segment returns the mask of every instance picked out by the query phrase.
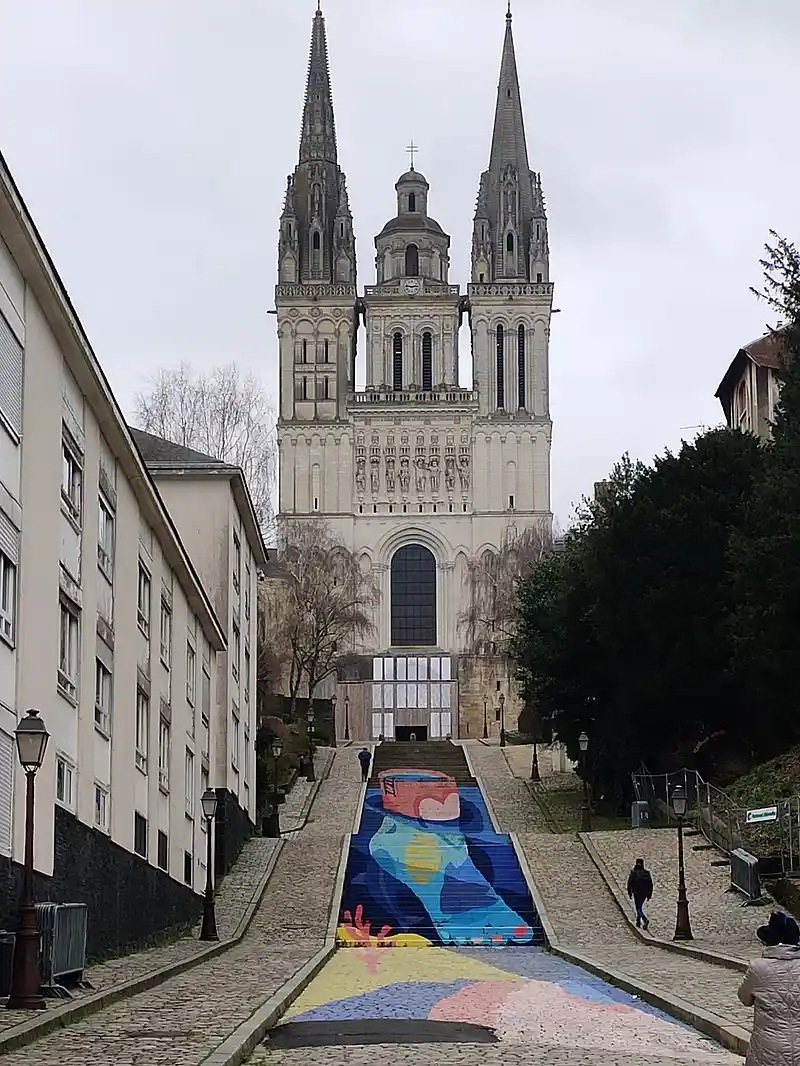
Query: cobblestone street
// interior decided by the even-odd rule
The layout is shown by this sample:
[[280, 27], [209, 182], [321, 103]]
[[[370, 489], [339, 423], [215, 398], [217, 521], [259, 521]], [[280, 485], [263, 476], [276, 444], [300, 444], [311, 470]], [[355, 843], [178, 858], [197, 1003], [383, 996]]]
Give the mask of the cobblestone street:
[[80, 1066], [89, 1061], [95, 1066], [196, 1066], [316, 953], [324, 942], [344, 834], [351, 829], [360, 789], [359, 767], [352, 749], [338, 751], [328, 780], [322, 784], [307, 827], [288, 838], [243, 943], [210, 961], [137, 995], [4, 1056], [9, 1066]]

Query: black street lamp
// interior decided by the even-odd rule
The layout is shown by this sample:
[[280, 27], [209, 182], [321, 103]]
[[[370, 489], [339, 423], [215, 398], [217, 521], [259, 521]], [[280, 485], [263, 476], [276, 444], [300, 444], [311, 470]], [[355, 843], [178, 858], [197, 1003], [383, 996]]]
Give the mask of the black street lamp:
[[579, 746], [581, 754], [581, 761], [583, 784], [583, 800], [581, 808], [581, 813], [580, 832], [592, 832], [591, 815], [591, 810], [589, 798], [587, 772], [587, 753], [589, 745], [589, 739], [586, 732], [582, 732], [579, 737]]
[[202, 813], [206, 820], [207, 858], [206, 884], [204, 897], [202, 925], [200, 935], [200, 941], [219, 941], [216, 923], [212, 844], [212, 829], [217, 810], [218, 800], [216, 790], [209, 788], [202, 794], [201, 801]]
[[344, 737], [345, 741], [350, 741], [349, 713], [349, 709], [350, 701], [348, 692], [346, 692], [344, 700], [345, 712], [345, 728]]
[[538, 760], [538, 748], [536, 735], [534, 735], [532, 756], [531, 773], [531, 780], [535, 782], [540, 782], [541, 778]]
[[314, 757], [314, 747], [313, 743], [314, 735], [314, 716], [313, 701], [309, 699], [307, 715], [308, 739], [308, 759], [307, 782], [315, 782]]
[[337, 696], [335, 692], [331, 698], [331, 705], [332, 727], [331, 746], [336, 749], [337, 746], [337, 723], [336, 718]]
[[483, 730], [483, 738], [487, 740], [489, 735], [488, 730], [487, 706], [488, 704], [488, 696], [484, 695], [483, 699], [484, 705]]
[[40, 939], [33, 893], [35, 790], [34, 779], [43, 762], [49, 736], [37, 710], [29, 710], [15, 730], [15, 736], [19, 761], [26, 775], [26, 810], [24, 856], [24, 870], [19, 927], [15, 940], [10, 994], [7, 1004], [7, 1009], [45, 1009], [46, 1005], [41, 988]]
[[273, 761], [273, 776], [270, 798], [270, 808], [265, 827], [267, 838], [279, 838], [281, 834], [279, 819], [278, 764], [282, 751], [282, 741], [277, 737], [273, 737], [270, 746], [270, 751]]
[[687, 795], [683, 786], [677, 785], [672, 792], [672, 806], [678, 821], [678, 850], [679, 880], [677, 906], [676, 925], [673, 940], [678, 941], [693, 941], [685, 881], [684, 851], [683, 840], [683, 822], [687, 808]]
[[505, 695], [501, 692], [499, 697], [500, 711], [500, 747], [506, 747], [506, 738], [504, 716]]

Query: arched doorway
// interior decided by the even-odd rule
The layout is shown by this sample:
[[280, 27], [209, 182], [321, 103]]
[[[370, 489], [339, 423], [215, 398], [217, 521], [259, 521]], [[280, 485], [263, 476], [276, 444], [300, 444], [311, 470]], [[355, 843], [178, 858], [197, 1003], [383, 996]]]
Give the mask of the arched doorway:
[[433, 554], [425, 546], [413, 544], [400, 548], [394, 555], [391, 562], [391, 642], [393, 647], [412, 647], [435, 646], [437, 642], [436, 564]]

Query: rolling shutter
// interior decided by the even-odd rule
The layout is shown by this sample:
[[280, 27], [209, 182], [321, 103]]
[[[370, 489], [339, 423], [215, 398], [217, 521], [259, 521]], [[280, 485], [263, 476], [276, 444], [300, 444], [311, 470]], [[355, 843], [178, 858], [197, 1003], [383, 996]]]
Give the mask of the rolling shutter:
[[4, 732], [0, 731], [0, 854], [7, 856], [11, 855], [12, 827], [13, 777], [14, 742], [11, 736]]
[[2, 314], [0, 314], [0, 409], [14, 430], [21, 435], [22, 428], [23, 378], [24, 352], [22, 347]]

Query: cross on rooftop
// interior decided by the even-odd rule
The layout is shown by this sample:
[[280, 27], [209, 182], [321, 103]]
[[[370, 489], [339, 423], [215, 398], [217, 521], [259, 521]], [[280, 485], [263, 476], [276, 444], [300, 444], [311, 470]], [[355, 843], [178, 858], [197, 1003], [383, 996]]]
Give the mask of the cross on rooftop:
[[409, 152], [411, 161], [410, 168], [413, 172], [414, 168], [414, 158], [415, 154], [419, 151], [418, 146], [414, 145], [413, 138], [410, 144], [406, 150]]

